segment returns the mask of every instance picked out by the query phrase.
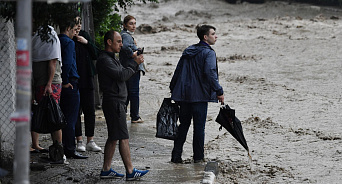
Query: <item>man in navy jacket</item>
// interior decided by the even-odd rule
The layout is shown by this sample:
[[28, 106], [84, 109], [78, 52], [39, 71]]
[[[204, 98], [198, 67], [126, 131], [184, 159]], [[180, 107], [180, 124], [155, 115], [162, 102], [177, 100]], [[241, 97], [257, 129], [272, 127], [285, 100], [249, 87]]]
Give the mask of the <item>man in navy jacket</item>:
[[80, 96], [79, 92], [78, 83], [79, 76], [77, 70], [76, 61], [75, 44], [72, 38], [76, 33], [77, 27], [75, 21], [67, 20], [60, 27], [61, 33], [59, 37], [61, 45], [62, 65], [62, 89], [60, 103], [61, 110], [62, 110], [67, 122], [67, 126], [62, 130], [62, 140], [64, 148], [64, 153], [67, 158], [82, 159], [89, 158], [86, 156], [84, 156], [76, 151], [75, 140], [75, 125], [77, 121], [78, 114], [80, 102]]
[[193, 158], [195, 163], [204, 160], [204, 148], [205, 126], [207, 115], [208, 102], [215, 102], [220, 101], [223, 105], [224, 99], [223, 90], [218, 81], [218, 72], [216, 54], [210, 45], [214, 45], [217, 39], [216, 28], [209, 25], [203, 25], [197, 28], [197, 35], [200, 40], [200, 42], [185, 49], [178, 63], [170, 84], [171, 95], [171, 99], [177, 102], [180, 106], [180, 123], [178, 131], [178, 135], [174, 143], [171, 161], [175, 163], [182, 163], [182, 158], [181, 157], [188, 130], [191, 123], [192, 118], [194, 123], [193, 148]]

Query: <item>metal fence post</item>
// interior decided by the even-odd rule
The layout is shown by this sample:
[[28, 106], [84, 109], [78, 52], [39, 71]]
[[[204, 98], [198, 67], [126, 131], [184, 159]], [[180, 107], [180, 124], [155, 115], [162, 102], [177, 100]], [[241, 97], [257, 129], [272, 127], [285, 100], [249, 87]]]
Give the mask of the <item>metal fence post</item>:
[[12, 121], [16, 122], [16, 136], [14, 154], [14, 183], [19, 184], [26, 184], [30, 183], [29, 180], [29, 140], [30, 130], [31, 102], [31, 46], [32, 22], [32, 0], [17, 0], [17, 4], [16, 31], [16, 37], [17, 49], [16, 53], [17, 57], [17, 69], [16, 78], [17, 82], [16, 101], [16, 111], [12, 114], [11, 119]]

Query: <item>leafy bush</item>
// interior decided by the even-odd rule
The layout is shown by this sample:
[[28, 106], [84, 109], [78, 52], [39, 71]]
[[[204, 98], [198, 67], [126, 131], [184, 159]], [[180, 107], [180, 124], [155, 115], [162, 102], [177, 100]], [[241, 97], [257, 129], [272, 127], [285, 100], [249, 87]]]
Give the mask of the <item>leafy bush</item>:
[[[114, 30], [120, 32], [122, 28], [122, 23], [121, 16], [115, 13], [119, 11], [119, 7], [124, 9], [124, 10], [128, 7], [134, 5], [134, 0], [93, 0], [92, 3], [92, 8], [94, 24], [95, 36], [95, 40], [96, 44], [99, 48], [103, 49], [104, 46], [103, 41], [104, 34], [109, 30], [113, 29]], [[146, 1], [153, 2], [158, 2], [158, 0], [138, 0], [141, 2], [146, 3]]]

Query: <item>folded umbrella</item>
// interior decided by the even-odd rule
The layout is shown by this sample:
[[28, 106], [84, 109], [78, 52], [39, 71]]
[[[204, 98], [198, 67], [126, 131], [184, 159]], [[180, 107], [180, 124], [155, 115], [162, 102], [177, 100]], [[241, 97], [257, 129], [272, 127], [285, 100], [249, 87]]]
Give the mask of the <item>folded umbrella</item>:
[[216, 123], [217, 122], [222, 126], [218, 129], [221, 130], [223, 126], [249, 153], [249, 149], [245, 138], [243, 132], [240, 120], [235, 116], [235, 110], [230, 108], [228, 104], [227, 104], [220, 108], [220, 111], [216, 119]]

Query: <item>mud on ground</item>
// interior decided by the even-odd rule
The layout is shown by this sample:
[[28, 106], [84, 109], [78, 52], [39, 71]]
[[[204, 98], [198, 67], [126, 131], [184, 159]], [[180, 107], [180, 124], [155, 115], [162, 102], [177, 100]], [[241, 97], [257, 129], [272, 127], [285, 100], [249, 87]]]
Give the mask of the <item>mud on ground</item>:
[[[219, 126], [215, 121], [220, 105], [213, 103], [209, 105], [206, 129], [205, 155], [207, 160], [219, 161], [220, 171], [217, 177], [217, 183], [339, 183], [342, 179], [342, 129], [341, 122], [342, 56], [341, 52], [342, 46], [342, 13], [339, 9], [278, 1], [261, 4], [253, 4], [245, 3], [233, 5], [221, 0], [176, 0], [172, 1], [160, 0], [160, 4], [139, 4], [120, 13], [124, 16], [130, 14], [137, 18], [138, 31], [134, 36], [140, 47], [145, 47], [146, 75], [141, 77], [141, 116], [146, 121], [142, 124], [131, 124], [128, 117], [128, 124], [131, 135], [131, 146], [133, 162], [137, 167], [143, 169], [150, 168], [152, 172], [141, 183], [199, 183], [205, 164], [186, 164], [176, 165], [169, 162], [173, 142], [155, 138], [155, 117], [164, 97], [170, 97], [168, 85], [182, 51], [188, 46], [198, 42], [195, 30], [197, 24], [211, 24], [217, 28], [218, 40], [213, 47], [217, 55], [219, 68], [220, 82], [225, 92], [225, 101], [236, 110], [236, 115], [241, 121], [252, 158], [250, 163], [246, 151], [224, 130], [218, 132]], [[91, 157], [87, 161], [69, 160], [69, 166], [45, 166], [31, 172], [31, 183], [71, 183], [75, 182], [88, 183], [105, 183], [98, 176], [102, 165], [103, 153], [85, 153]], [[107, 134], [104, 120], [101, 111], [97, 111], [96, 141], [103, 148]], [[190, 131], [184, 149], [183, 159], [192, 160], [192, 131]], [[117, 152], [112, 166], [119, 171], [124, 172], [123, 165]], [[41, 136], [41, 143], [46, 145], [50, 143], [49, 136]], [[125, 182], [109, 180], [111, 182]]]

